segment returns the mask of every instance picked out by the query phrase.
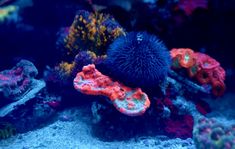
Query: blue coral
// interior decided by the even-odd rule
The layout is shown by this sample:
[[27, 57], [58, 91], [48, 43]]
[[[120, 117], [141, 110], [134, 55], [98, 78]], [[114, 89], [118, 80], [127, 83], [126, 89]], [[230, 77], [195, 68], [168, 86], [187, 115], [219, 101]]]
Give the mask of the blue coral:
[[149, 34], [145, 32], [131, 32], [125, 36], [122, 36], [116, 39], [110, 46], [107, 53], [107, 58], [105, 62], [106, 66], [109, 70], [110, 76], [130, 86], [136, 87], [147, 88], [154, 88], [159, 85], [159, 83], [163, 81], [167, 75], [171, 64], [171, 60], [170, 55], [166, 47], [156, 36]]

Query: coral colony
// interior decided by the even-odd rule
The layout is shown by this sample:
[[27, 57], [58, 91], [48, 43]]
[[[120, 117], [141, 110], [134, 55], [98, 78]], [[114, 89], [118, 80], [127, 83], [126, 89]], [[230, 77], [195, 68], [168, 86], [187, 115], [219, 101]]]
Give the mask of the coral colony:
[[[209, 112], [209, 108], [206, 103], [200, 102], [201, 97], [211, 95], [215, 97], [222, 96], [225, 91], [225, 72], [218, 61], [207, 55], [188, 48], [176, 48], [169, 50], [157, 36], [146, 32], [126, 32], [114, 18], [110, 15], [96, 12], [94, 13], [83, 10], [79, 10], [71, 26], [62, 30], [57, 43], [62, 50], [66, 51], [63, 59], [53, 68], [49, 68], [44, 73], [44, 81], [36, 79], [38, 72], [34, 64], [26, 60], [22, 60], [11, 69], [0, 72], [0, 117], [5, 118], [9, 116], [21, 106], [32, 100], [44, 99], [40, 102], [41, 108], [46, 108], [58, 109], [61, 105], [60, 99], [52, 97], [43, 98], [45, 93], [42, 88], [50, 88], [44, 83], [55, 83], [62, 82], [74, 87], [80, 94], [98, 96], [107, 100], [122, 114], [133, 117], [140, 117], [146, 115], [154, 116], [154, 112], [163, 122], [165, 132], [174, 136], [182, 138], [193, 137], [198, 148], [231, 149], [235, 147], [234, 130], [235, 126], [224, 126], [215, 120], [205, 117], [205, 114]], [[3, 21], [8, 13], [6, 10], [0, 9], [0, 21]], [[7, 137], [7, 134], [0, 134], [0, 138]], [[5, 126], [0, 127], [0, 131], [5, 130]], [[13, 11], [13, 7], [9, 11]]]

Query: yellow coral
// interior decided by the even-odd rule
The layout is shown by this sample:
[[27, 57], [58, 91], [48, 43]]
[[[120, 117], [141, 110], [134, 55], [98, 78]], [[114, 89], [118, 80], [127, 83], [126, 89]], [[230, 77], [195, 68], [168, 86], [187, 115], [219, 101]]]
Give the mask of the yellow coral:
[[96, 53], [96, 55], [104, 55], [107, 47], [106, 46], [119, 36], [125, 34], [124, 30], [120, 27], [110, 15], [106, 15], [102, 13], [97, 13], [81, 12], [80, 15], [76, 15], [76, 16], [73, 23], [70, 28], [68, 36], [64, 39], [66, 49], [68, 49], [68, 54], [75, 54], [75, 55], [81, 50], [88, 50], [92, 51]]
[[73, 69], [75, 65], [74, 61], [73, 63], [63, 62], [61, 62], [57, 68], [56, 66], [56, 70], [60, 71], [62, 73], [67, 76], [70, 76]]

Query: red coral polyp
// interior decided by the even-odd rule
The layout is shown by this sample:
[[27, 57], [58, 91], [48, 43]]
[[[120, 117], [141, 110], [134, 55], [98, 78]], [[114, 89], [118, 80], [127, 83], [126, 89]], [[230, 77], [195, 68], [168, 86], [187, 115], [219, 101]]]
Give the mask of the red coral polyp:
[[218, 81], [220, 80], [216, 80], [212, 82], [212, 93], [216, 96], [222, 96], [224, 93], [226, 87], [225, 86], [224, 82]]
[[203, 69], [209, 70], [213, 69], [217, 67], [219, 67], [220, 64], [216, 60], [209, 56], [205, 54], [197, 52], [196, 54], [195, 52], [195, 54], [197, 61], [198, 65]]
[[195, 77], [200, 84], [210, 84], [212, 87], [212, 93], [216, 96], [222, 96], [225, 90], [225, 83], [224, 85], [225, 75], [226, 75], [224, 70], [220, 65], [220, 63], [211, 57], [205, 54], [197, 52], [194, 52], [193, 50], [186, 48], [175, 48], [170, 51], [170, 53], [173, 61], [172, 66], [173, 69], [186, 68], [190, 77]]
[[190, 49], [187, 48], [183, 49], [185, 48], [181, 48], [179, 49], [175, 49], [171, 50], [171, 56], [178, 59], [179, 61], [180, 66], [185, 68], [189, 68], [193, 66], [195, 63], [194, 54], [193, 56], [194, 52]]
[[211, 82], [211, 77], [210, 79], [211, 75], [212, 72], [208, 71], [201, 69], [203, 70], [198, 71], [196, 75], [197, 80], [202, 84], [207, 84]]

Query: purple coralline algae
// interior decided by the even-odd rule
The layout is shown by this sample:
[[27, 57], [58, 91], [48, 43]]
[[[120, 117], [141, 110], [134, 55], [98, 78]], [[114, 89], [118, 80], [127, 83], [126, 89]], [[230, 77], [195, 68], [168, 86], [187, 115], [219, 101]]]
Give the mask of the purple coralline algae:
[[231, 124], [228, 122], [219, 122], [218, 120], [210, 118], [200, 118], [197, 122], [197, 123], [194, 127], [193, 136], [196, 147], [200, 149], [234, 149], [235, 147], [235, 124]]
[[29, 61], [25, 60], [22, 60], [16, 64], [16, 66], [9, 70], [5, 70], [1, 72], [0, 73], [0, 94], [1, 98], [0, 103], [0, 117], [3, 117], [15, 109], [20, 105], [24, 104], [31, 99], [33, 99], [38, 92], [43, 88], [45, 87], [45, 82], [40, 80], [35, 79], [35, 78], [38, 73], [38, 71], [34, 64]]

